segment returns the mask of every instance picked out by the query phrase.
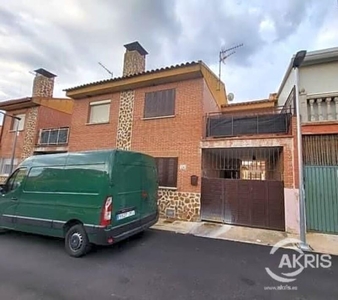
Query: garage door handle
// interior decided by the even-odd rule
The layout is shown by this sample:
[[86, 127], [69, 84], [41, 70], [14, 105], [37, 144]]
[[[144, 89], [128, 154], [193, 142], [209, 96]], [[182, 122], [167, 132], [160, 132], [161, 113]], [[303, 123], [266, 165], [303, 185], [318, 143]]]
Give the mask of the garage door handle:
[[11, 199], [12, 201], [16, 201], [19, 200], [15, 197], [12, 197]]

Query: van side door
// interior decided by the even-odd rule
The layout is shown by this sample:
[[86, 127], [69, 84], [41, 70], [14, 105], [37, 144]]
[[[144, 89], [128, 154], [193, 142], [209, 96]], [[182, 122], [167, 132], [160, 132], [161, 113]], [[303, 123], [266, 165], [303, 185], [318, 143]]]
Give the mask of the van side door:
[[4, 186], [0, 196], [0, 226], [5, 228], [12, 229], [16, 229], [17, 220], [16, 211], [18, 202], [20, 198], [22, 189], [22, 184], [27, 174], [27, 168], [19, 168], [8, 178]]

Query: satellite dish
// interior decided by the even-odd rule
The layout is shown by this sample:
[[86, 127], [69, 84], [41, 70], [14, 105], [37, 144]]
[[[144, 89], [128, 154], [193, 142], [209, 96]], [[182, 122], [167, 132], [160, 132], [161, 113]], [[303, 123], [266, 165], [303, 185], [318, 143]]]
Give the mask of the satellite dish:
[[231, 101], [234, 99], [234, 94], [233, 93], [229, 93], [227, 96], [228, 100]]

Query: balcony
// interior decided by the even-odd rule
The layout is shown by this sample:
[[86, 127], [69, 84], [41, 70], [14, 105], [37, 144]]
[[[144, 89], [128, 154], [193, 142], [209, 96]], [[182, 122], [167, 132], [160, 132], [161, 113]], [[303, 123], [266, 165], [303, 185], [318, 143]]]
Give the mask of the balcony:
[[305, 122], [317, 122], [334, 121], [338, 121], [338, 94], [333, 95], [322, 96], [318, 95], [319, 96], [311, 95], [313, 96], [308, 96], [307, 101], [307, 113], [305, 118]]
[[68, 143], [69, 131], [69, 127], [59, 127], [61, 128], [44, 129], [40, 129], [39, 133], [39, 137], [38, 141], [37, 146], [41, 147], [54, 146], [66, 146]]
[[206, 128], [205, 137], [208, 138], [235, 137], [235, 136], [254, 135], [281, 134], [288, 134], [292, 115], [293, 113], [292, 109], [291, 106], [277, 107], [270, 109], [262, 109], [258, 111], [251, 112], [245, 111], [233, 113], [227, 113], [223, 112], [215, 113], [211, 113], [206, 116]]

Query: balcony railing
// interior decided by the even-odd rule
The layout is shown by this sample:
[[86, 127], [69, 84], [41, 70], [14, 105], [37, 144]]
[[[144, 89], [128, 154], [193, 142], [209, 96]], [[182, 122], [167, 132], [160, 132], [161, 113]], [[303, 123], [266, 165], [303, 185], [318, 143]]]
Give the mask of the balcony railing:
[[290, 122], [292, 115], [292, 108], [284, 106], [285, 107], [281, 107], [270, 109], [264, 109], [251, 113], [244, 112], [236, 113], [211, 113], [206, 116], [206, 132], [205, 137], [227, 137], [247, 135], [277, 134], [287, 134], [289, 131]]
[[334, 121], [338, 121], [338, 95], [334, 96], [318, 97], [312, 96], [308, 97], [307, 102], [307, 118], [304, 118], [309, 122]]
[[64, 145], [68, 144], [69, 131], [69, 127], [61, 127], [59, 128], [45, 129], [41, 129], [39, 133], [38, 145], [41, 146], [51, 146]]

